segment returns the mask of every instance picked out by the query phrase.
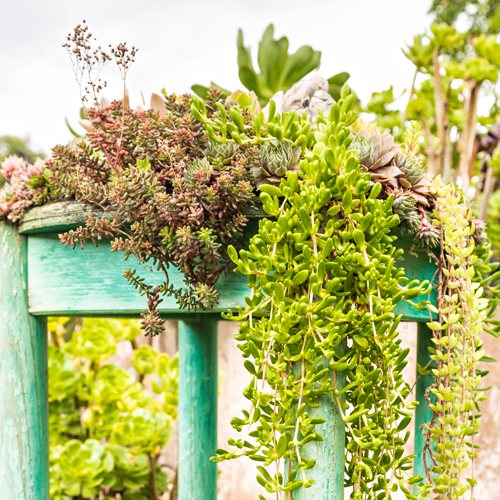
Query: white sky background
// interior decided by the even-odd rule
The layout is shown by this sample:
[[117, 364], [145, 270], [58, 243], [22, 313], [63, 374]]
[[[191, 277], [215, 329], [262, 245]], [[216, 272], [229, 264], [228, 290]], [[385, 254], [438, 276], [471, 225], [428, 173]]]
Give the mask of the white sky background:
[[[64, 121], [65, 116], [78, 129], [79, 92], [68, 55], [62, 45], [73, 27], [84, 18], [101, 45], [116, 44], [123, 41], [140, 49], [127, 78], [132, 107], [141, 103], [141, 91], [149, 103], [150, 92], [159, 92], [164, 86], [168, 92], [185, 93], [193, 83], [207, 84], [211, 80], [233, 91], [241, 87], [237, 74], [236, 51], [237, 28], [243, 28], [246, 46], [250, 45], [255, 59], [258, 43], [266, 26], [271, 22], [275, 24], [275, 37], [288, 36], [291, 53], [305, 43], [322, 52], [321, 74], [327, 77], [342, 71], [351, 73], [350, 83], [364, 102], [376, 91], [384, 90], [393, 84], [396, 96], [411, 85], [413, 67], [400, 50], [414, 35], [424, 31], [430, 22], [427, 13], [431, 0], [141, 0], [0, 0], [0, 135], [13, 135], [29, 137], [34, 148], [48, 153], [55, 144], [67, 142], [71, 137]], [[109, 98], [121, 97], [121, 81], [117, 68], [109, 63], [103, 74], [109, 85], [103, 94]]]

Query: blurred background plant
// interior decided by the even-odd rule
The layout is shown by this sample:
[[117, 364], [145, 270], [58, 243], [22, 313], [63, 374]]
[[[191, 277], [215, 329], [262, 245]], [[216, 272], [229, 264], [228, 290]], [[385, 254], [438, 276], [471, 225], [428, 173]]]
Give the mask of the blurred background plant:
[[[255, 93], [259, 100], [261, 106], [265, 106], [272, 97], [279, 91], [285, 92], [313, 71], [318, 70], [321, 64], [321, 52], [313, 49], [307, 45], [300, 47], [296, 52], [289, 54], [289, 43], [288, 38], [284, 36], [277, 40], [274, 37], [274, 27], [271, 23], [264, 32], [258, 48], [257, 61], [260, 72], [255, 71], [250, 47], [245, 47], [243, 33], [241, 28], [238, 32], [237, 44], [238, 54], [237, 58], [239, 79], [246, 89]], [[349, 78], [349, 73], [342, 72], [328, 78], [329, 92], [335, 100], [339, 100], [341, 87]], [[219, 86], [212, 81], [209, 87], [197, 84], [192, 86], [192, 90], [199, 96], [206, 99], [209, 88], [216, 88], [223, 92], [224, 97], [228, 97], [232, 92]]]
[[23, 157], [27, 162], [32, 164], [36, 162], [37, 158], [45, 158], [45, 153], [34, 151], [30, 143], [29, 138], [22, 138], [14, 136], [6, 135], [4, 136], [0, 136], [0, 161], [3, 161], [6, 157], [14, 155], [19, 157]]
[[500, 232], [496, 226], [499, 222], [500, 181], [500, 121], [499, 92], [497, 87], [500, 65], [500, 44], [497, 37], [500, 30], [500, 4], [494, 0], [457, 0], [445, 2], [434, 0], [429, 11], [434, 21], [425, 33], [417, 35], [403, 51], [406, 56], [414, 65], [414, 76], [408, 91], [395, 91], [394, 87], [372, 94], [371, 99], [360, 108], [381, 127], [390, 129], [398, 142], [403, 142], [406, 129], [411, 126], [423, 132], [420, 148], [425, 160], [427, 170], [436, 175], [442, 175], [445, 180], [453, 179], [462, 187], [477, 217], [489, 223], [487, 230], [496, 252], [500, 254]]
[[[500, 63], [500, 46], [495, 35], [468, 36], [467, 32], [459, 32], [456, 28], [445, 23], [433, 23], [428, 33], [415, 36], [412, 44], [403, 51], [415, 67], [414, 78], [407, 99], [407, 103], [402, 110], [395, 110], [393, 104], [397, 101], [392, 88], [382, 92], [375, 92], [363, 110], [370, 114], [383, 126], [391, 129], [396, 136], [400, 137], [408, 123], [415, 120], [423, 131], [425, 139], [421, 146], [426, 157], [428, 170], [435, 175], [441, 175], [447, 180], [455, 178], [472, 199], [477, 199], [477, 193], [482, 192], [488, 166], [481, 161], [485, 154], [479, 147], [480, 135], [489, 132], [498, 119], [497, 98], [494, 87], [497, 82]], [[479, 100], [490, 101], [492, 96], [494, 103], [484, 112], [479, 112]]]
[[[169, 477], [159, 462], [160, 453], [170, 439], [177, 415], [178, 387], [178, 358], [159, 352], [149, 345], [138, 346], [136, 338], [142, 334], [138, 320], [49, 318], [49, 422], [50, 444], [50, 500], [104, 499], [137, 500], [158, 500], [171, 487], [175, 489], [176, 477]], [[117, 353], [118, 344], [128, 341], [134, 350], [131, 359], [132, 367], [128, 370], [111, 362], [111, 356]], [[170, 497], [175, 498], [175, 490]]]
[[429, 12], [434, 15], [437, 22], [446, 22], [447, 24], [454, 25], [459, 22], [467, 26], [467, 32], [472, 35], [477, 35], [483, 33], [498, 34], [500, 31], [500, 6], [497, 0], [433, 0]]

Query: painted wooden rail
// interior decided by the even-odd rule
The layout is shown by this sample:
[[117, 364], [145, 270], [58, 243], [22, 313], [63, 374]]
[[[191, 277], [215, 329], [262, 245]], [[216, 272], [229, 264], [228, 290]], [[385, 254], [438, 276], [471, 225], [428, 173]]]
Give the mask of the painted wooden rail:
[[[138, 295], [122, 276], [125, 269], [136, 269], [152, 284], [159, 284], [163, 278], [160, 273], [146, 269], [133, 257], [125, 262], [122, 255], [110, 252], [109, 241], [101, 241], [98, 247], [87, 245], [83, 251], [66, 248], [58, 242], [58, 233], [82, 225], [88, 216], [101, 217], [107, 216], [92, 207], [78, 203], [58, 203], [37, 208], [29, 212], [18, 229], [7, 222], [0, 223], [0, 378], [2, 385], [0, 392], [0, 499], [5, 500], [48, 500], [48, 440], [46, 342], [45, 317], [52, 315], [96, 316], [117, 317], [136, 316], [146, 308], [146, 299]], [[215, 500], [217, 495], [217, 469], [209, 460], [216, 446], [217, 390], [217, 325], [221, 312], [244, 304], [244, 298], [248, 291], [246, 277], [232, 273], [218, 282], [221, 299], [218, 307], [206, 313], [188, 314], [179, 310], [174, 300], [166, 298], [160, 308], [163, 316], [179, 320], [179, 499], [184, 500]], [[344, 448], [344, 425], [338, 413], [336, 404], [331, 397], [323, 397], [318, 408], [308, 412], [326, 418], [327, 422], [319, 427], [326, 441], [308, 443], [304, 450], [305, 457], [316, 458], [318, 464], [311, 472], [317, 483], [310, 488], [295, 491], [294, 500], [316, 499], [343, 500]], [[410, 279], [432, 280], [436, 269], [424, 253], [409, 252], [413, 241], [399, 237], [397, 245], [407, 250], [401, 263]], [[428, 361], [427, 348], [431, 334], [425, 325], [429, 315], [401, 302], [395, 311], [406, 321], [419, 322], [418, 337], [418, 362], [424, 366]], [[416, 411], [416, 473], [422, 472], [421, 459], [423, 444], [419, 427], [430, 418], [424, 404]], [[257, 210], [249, 214], [248, 237], [256, 231], [258, 220], [263, 214]], [[422, 403], [429, 380], [422, 376], [417, 385], [417, 397]], [[171, 281], [176, 285], [182, 285], [182, 274], [171, 268]], [[344, 383], [340, 375], [336, 383]]]

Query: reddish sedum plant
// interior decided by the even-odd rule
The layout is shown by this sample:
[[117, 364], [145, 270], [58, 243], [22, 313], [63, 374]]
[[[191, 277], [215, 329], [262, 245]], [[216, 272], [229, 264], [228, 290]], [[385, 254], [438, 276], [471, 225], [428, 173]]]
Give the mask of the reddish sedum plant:
[[[44, 178], [51, 200], [73, 199], [95, 205], [110, 214], [109, 218], [88, 220], [85, 226], [61, 235], [61, 240], [65, 245], [82, 246], [90, 239], [95, 243], [104, 238], [111, 239], [112, 251], [124, 251], [127, 258], [132, 255], [148, 267], [164, 271], [165, 281], [155, 287], [131, 271], [124, 276], [148, 298], [148, 311], [143, 314], [143, 324], [147, 334], [155, 335], [163, 329], [158, 307], [164, 295], [174, 296], [181, 308], [210, 308], [217, 304], [219, 295], [214, 286], [220, 276], [230, 270], [231, 262], [227, 255], [227, 245], [242, 241], [247, 219], [245, 212], [254, 199], [251, 169], [260, 160], [258, 147], [215, 144], [208, 140], [204, 129], [190, 114], [189, 96], [166, 95], [162, 105], [153, 110], [131, 110], [120, 101], [93, 109], [86, 109], [88, 134], [67, 145], [54, 147], [52, 156], [45, 164]], [[220, 94], [213, 90], [206, 102], [208, 113], [217, 119]], [[170, 283], [168, 270], [171, 265], [184, 274], [185, 285], [181, 288]]]
[[47, 199], [48, 192], [43, 172], [43, 160], [38, 158], [34, 165], [31, 164], [16, 155], [12, 155], [4, 159], [0, 164], [0, 220], [8, 215], [9, 219], [14, 221], [19, 220], [26, 208], [34, 204], [39, 204], [44, 203]]

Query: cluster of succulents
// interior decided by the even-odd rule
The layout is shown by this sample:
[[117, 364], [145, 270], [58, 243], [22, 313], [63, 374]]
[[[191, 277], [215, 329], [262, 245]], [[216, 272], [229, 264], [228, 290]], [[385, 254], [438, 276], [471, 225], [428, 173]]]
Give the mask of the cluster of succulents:
[[0, 165], [0, 218], [9, 214], [14, 220], [23, 213], [24, 209], [34, 203], [39, 203], [45, 200], [46, 193], [42, 190], [34, 190], [35, 187], [40, 187], [44, 185], [43, 176], [43, 161], [39, 159], [32, 165], [15, 154], [4, 159]]
[[382, 196], [394, 195], [393, 212], [399, 216], [401, 230], [415, 236], [416, 241], [423, 246], [433, 248], [439, 244], [439, 229], [432, 225], [432, 216], [430, 212], [433, 206], [433, 197], [430, 190], [430, 182], [423, 164], [414, 148], [415, 140], [415, 131], [411, 131], [404, 144], [396, 144], [394, 136], [387, 130], [381, 132], [375, 124], [366, 124], [359, 122], [354, 125], [350, 149], [359, 151], [360, 163], [370, 175], [372, 183], [380, 182], [383, 188]]
[[[259, 190], [266, 184], [276, 187], [291, 174], [300, 172], [299, 162], [315, 150], [316, 133], [325, 136], [324, 113], [320, 112], [317, 125], [295, 111], [280, 115], [271, 106], [266, 119], [254, 94], [235, 93], [224, 99], [219, 90], [211, 89], [205, 102], [187, 95], [153, 95], [150, 109], [131, 109], [125, 101], [102, 101], [99, 106], [86, 109], [85, 135], [63, 146], [57, 146], [43, 165], [21, 165], [19, 160], [4, 165], [3, 176], [9, 182], [10, 198], [0, 197], [3, 216], [15, 221], [21, 218], [26, 208], [49, 201], [73, 199], [93, 204], [115, 215], [110, 219], [92, 219], [84, 226], [61, 235], [61, 243], [74, 246], [104, 238], [112, 239], [112, 250], [136, 256], [146, 267], [154, 265], [165, 273], [165, 282], [154, 288], [132, 272], [125, 277], [148, 298], [149, 310], [142, 315], [145, 332], [153, 335], [161, 330], [162, 321], [157, 308], [165, 294], [174, 296], [182, 308], [210, 308], [217, 304], [219, 296], [215, 286], [220, 276], [230, 270], [232, 265], [226, 250], [229, 244], [243, 245], [247, 217], [244, 213], [253, 203]], [[381, 198], [394, 197], [393, 213], [399, 215], [401, 230], [414, 235], [418, 243], [431, 248], [439, 244], [439, 231], [432, 223], [433, 199], [414, 135], [398, 145], [390, 133], [355, 120], [353, 115], [349, 150], [358, 150], [360, 165], [370, 175], [371, 183], [381, 183]], [[184, 274], [185, 285], [177, 288], [169, 282], [168, 269], [171, 264]]]
[[430, 195], [429, 182], [425, 175], [425, 168], [419, 160], [405, 153], [400, 145], [395, 143], [394, 136], [386, 129], [383, 133], [376, 127], [372, 126], [368, 128], [363, 128], [353, 136], [353, 140], [349, 149], [357, 149], [360, 153], [360, 164], [364, 166], [369, 173], [373, 182], [381, 182], [388, 192], [391, 190], [413, 198], [416, 202], [425, 206], [429, 206], [428, 199]]
[[[160, 497], [168, 488], [168, 475], [159, 463], [160, 452], [170, 439], [177, 415], [178, 391], [178, 356], [172, 358], [148, 345], [137, 346], [136, 342], [141, 330], [137, 320], [124, 320], [51, 318], [49, 322], [50, 342], [48, 350], [48, 372], [50, 467], [50, 499], [65, 500], [72, 498], [118, 498], [142, 500]], [[131, 361], [133, 369], [128, 371], [111, 362], [120, 342], [129, 343], [134, 347]]]
[[[71, 199], [86, 202], [118, 215], [112, 220], [91, 220], [86, 226], [65, 234], [60, 238], [65, 245], [83, 245], [90, 239], [113, 238], [113, 248], [134, 255], [147, 266], [153, 263], [165, 271], [165, 281], [156, 293], [142, 281], [134, 282], [149, 298], [152, 310], [144, 315], [145, 330], [152, 334], [160, 329], [161, 319], [154, 311], [163, 294], [172, 294], [184, 308], [211, 308], [219, 301], [215, 286], [219, 277], [231, 268], [226, 248], [229, 243], [242, 242], [247, 219], [245, 212], [255, 199], [252, 169], [260, 160], [259, 147], [216, 143], [208, 138], [204, 126], [190, 113], [190, 95], [166, 95], [153, 97], [151, 109], [131, 109], [124, 100], [111, 102], [103, 100], [98, 106], [84, 109], [87, 119], [82, 123], [87, 133], [65, 145], [56, 146], [51, 155], [43, 164], [31, 166], [19, 159], [7, 159], [1, 172], [5, 179], [0, 198], [0, 216], [15, 221], [20, 220], [28, 207], [50, 201]], [[210, 116], [221, 115], [217, 104], [224, 103], [219, 92], [211, 89], [205, 105]], [[171, 264], [184, 274], [185, 286], [176, 288], [168, 282], [168, 268]]]

